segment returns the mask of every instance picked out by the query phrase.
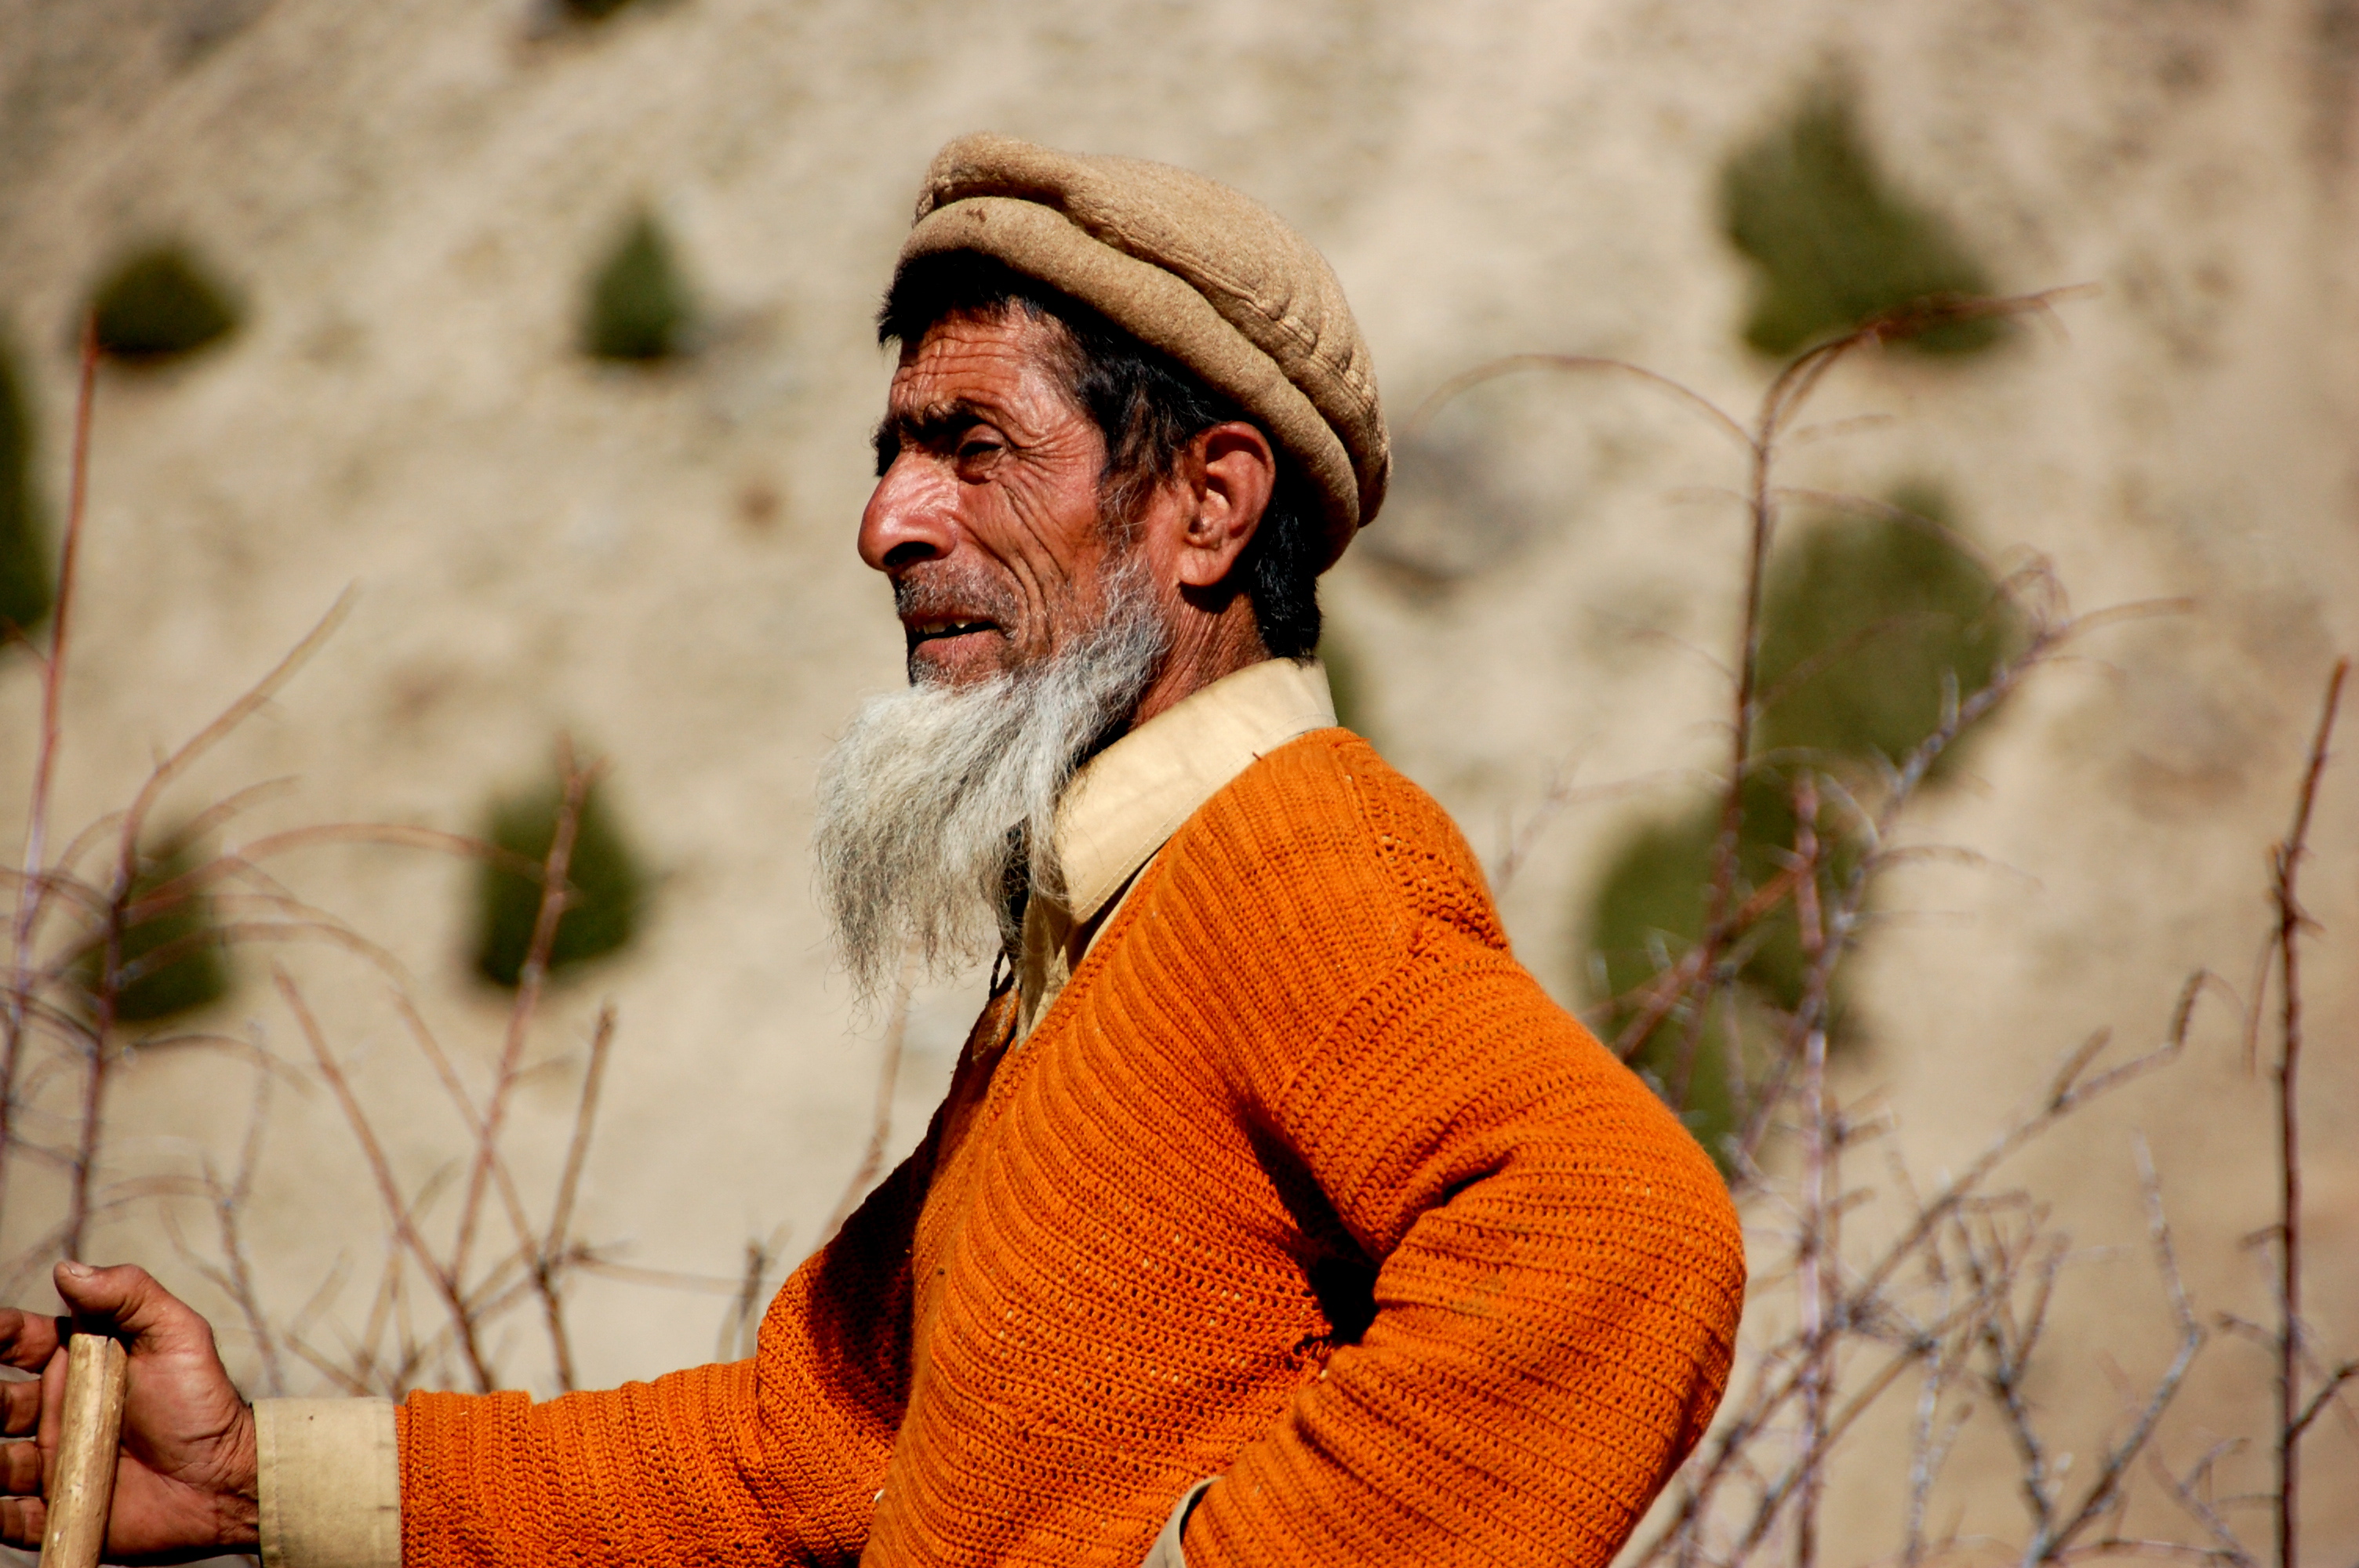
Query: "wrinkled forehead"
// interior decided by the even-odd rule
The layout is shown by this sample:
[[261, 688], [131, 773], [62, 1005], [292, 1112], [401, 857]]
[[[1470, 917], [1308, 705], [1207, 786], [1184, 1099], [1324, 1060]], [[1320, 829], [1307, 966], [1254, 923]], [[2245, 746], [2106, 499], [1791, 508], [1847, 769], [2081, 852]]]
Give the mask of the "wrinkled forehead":
[[980, 417], [1037, 429], [1087, 415], [1071, 391], [1071, 337], [1060, 322], [1010, 307], [987, 312], [957, 311], [936, 321], [914, 342], [903, 345], [887, 394], [887, 420], [903, 437], [919, 438], [940, 434], [944, 422]]
[[894, 379], [896, 390], [912, 378], [977, 377], [1007, 381], [1033, 375], [1061, 382], [1071, 362], [1073, 341], [1062, 323], [1012, 303], [981, 309], [958, 309], [935, 319], [919, 337], [901, 344]]

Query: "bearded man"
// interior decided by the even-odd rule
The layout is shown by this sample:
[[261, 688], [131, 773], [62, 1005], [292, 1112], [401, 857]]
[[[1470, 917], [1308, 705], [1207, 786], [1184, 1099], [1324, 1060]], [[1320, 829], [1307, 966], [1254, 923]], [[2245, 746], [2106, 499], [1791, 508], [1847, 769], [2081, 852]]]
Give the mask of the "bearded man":
[[[537, 1404], [522, 1394], [245, 1404], [228, 1382], [203, 1322], [136, 1268], [60, 1267], [57, 1287], [81, 1321], [129, 1341], [130, 1391], [109, 1554], [158, 1557], [259, 1544], [267, 1568], [506, 1568], [541, 1563], [1606, 1564], [1709, 1420], [1726, 1379], [1745, 1276], [1723, 1185], [1686, 1131], [1513, 960], [1475, 860], [1440, 808], [1335, 721], [1319, 665], [1316, 579], [1379, 507], [1387, 443], [1366, 349], [1326, 263], [1277, 217], [1232, 191], [1177, 169], [975, 136], [951, 144], [933, 164], [880, 321], [898, 354], [858, 548], [890, 580], [908, 641], [910, 689], [863, 709], [827, 765], [816, 849], [849, 974], [873, 996], [910, 945], [937, 964], [995, 949], [993, 992], [921, 1146], [778, 1293], [751, 1360]], [[43, 1438], [7, 1449], [5, 1536], [37, 1540], [63, 1360], [50, 1320], [12, 1314], [0, 1325], [9, 1362], [46, 1376], [6, 1387], [7, 1430]]]

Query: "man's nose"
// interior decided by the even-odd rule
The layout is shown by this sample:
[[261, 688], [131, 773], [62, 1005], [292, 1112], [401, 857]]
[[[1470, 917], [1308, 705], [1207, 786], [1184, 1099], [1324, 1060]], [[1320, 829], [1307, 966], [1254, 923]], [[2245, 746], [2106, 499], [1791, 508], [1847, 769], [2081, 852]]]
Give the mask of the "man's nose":
[[955, 477], [912, 453], [898, 455], [879, 481], [863, 514], [858, 543], [860, 557], [870, 568], [891, 574], [923, 561], [949, 556], [955, 542], [954, 509], [958, 486]]

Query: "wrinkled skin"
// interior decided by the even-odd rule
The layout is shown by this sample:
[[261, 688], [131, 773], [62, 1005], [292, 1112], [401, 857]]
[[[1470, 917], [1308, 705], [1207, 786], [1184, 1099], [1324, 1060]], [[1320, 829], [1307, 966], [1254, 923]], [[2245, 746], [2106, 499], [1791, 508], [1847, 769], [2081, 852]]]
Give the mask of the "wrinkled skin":
[[[1048, 655], [1088, 631], [1103, 600], [1101, 580], [1120, 552], [1101, 523], [1105, 438], [1057, 380], [1058, 329], [1020, 314], [950, 317], [901, 353], [878, 434], [879, 481], [862, 518], [857, 545], [864, 561], [892, 579], [913, 679], [965, 684]], [[106, 1561], [166, 1563], [255, 1546], [258, 1511], [254, 1414], [228, 1379], [206, 1322], [135, 1265], [99, 1270], [60, 1263], [54, 1282], [81, 1328], [124, 1338], [129, 1352], [128, 1393]], [[1181, 455], [1175, 472], [1143, 499], [1127, 532], [1170, 624], [1169, 652], [1132, 718], [1140, 723], [1215, 679], [1266, 657], [1245, 595], [1231, 579], [1275, 488], [1276, 464], [1268, 439], [1253, 425], [1230, 422], [1202, 432]], [[53, 1461], [66, 1368], [59, 1319], [0, 1308], [0, 1362], [39, 1378], [0, 1384], [7, 1434], [29, 1440], [0, 1445], [0, 1541], [37, 1547], [46, 1520], [39, 1489]]]
[[[1102, 605], [1101, 579], [1122, 548], [1101, 523], [1100, 480], [1106, 458], [1105, 438], [1062, 390], [1056, 373], [1059, 328], [1014, 311], [991, 317], [951, 316], [902, 354], [877, 436], [879, 481], [864, 515], [858, 544], [864, 562], [891, 578], [908, 643], [911, 680], [961, 684], [1018, 667], [1066, 645], [1092, 625]], [[1228, 423], [1206, 430], [1182, 453], [1176, 472], [1145, 498], [1132, 529], [1171, 629], [1171, 653], [1134, 717], [1143, 722], [1209, 682], [1266, 656], [1246, 598], [1231, 578], [1271, 495], [1276, 464], [1266, 438], [1251, 424]]]

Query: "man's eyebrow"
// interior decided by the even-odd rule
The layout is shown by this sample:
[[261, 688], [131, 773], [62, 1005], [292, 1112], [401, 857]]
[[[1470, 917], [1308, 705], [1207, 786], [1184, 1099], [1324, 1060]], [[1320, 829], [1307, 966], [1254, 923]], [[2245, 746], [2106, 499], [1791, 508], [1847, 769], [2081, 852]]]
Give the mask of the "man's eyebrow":
[[996, 422], [996, 416], [981, 405], [965, 398], [951, 398], [908, 410], [889, 410], [880, 420], [872, 435], [879, 478], [904, 446], [940, 449], [948, 447], [958, 434], [977, 420]]
[[992, 420], [995, 416], [981, 406], [966, 398], [951, 398], [910, 410], [888, 411], [877, 427], [875, 437], [880, 445], [888, 441], [927, 445], [943, 443], [969, 425], [978, 420]]

